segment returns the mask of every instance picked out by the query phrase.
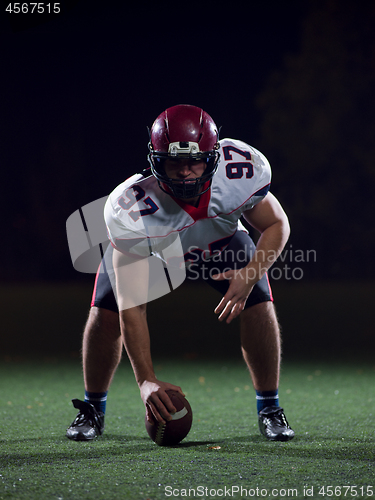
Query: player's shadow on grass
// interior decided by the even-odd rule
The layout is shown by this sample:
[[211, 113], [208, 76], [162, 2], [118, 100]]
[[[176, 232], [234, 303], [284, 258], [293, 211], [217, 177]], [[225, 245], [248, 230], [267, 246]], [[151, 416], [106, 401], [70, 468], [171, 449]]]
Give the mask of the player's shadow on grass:
[[[127, 439], [133, 442], [134, 448], [139, 445], [134, 443], [138, 442], [139, 443], [141, 442], [146, 444], [150, 444], [157, 447], [157, 449], [180, 448], [187, 448], [199, 446], [204, 446], [213, 445], [216, 443], [212, 440], [198, 441], [191, 441], [185, 440], [174, 446], [159, 446], [154, 443], [149, 437], [145, 436], [146, 437], [131, 437]], [[122, 435], [108, 434], [105, 437], [105, 439], [113, 441], [122, 441], [126, 442], [127, 438]]]
[[172, 447], [175, 448], [189, 448], [201, 446], [215, 446], [216, 442], [211, 440], [209, 441], [183, 441], [180, 443]]
[[[62, 438], [58, 444], [55, 439], [52, 451], [46, 449], [51, 443], [51, 438], [32, 438], [13, 441], [19, 445], [24, 444], [25, 450], [19, 450], [20, 446], [17, 451], [13, 452], [0, 453], [0, 469], [3, 468], [13, 466], [17, 467], [26, 465], [31, 466], [49, 463], [74, 462], [78, 460], [104, 460], [106, 462], [112, 458], [120, 457], [127, 458], [132, 462], [138, 456], [149, 455], [153, 449], [157, 450], [168, 449], [165, 447], [159, 447], [148, 438], [138, 438], [122, 436], [113, 436], [104, 437], [93, 441], [81, 442], [70, 441]], [[0, 448], [2, 443], [0, 439]]]
[[248, 436], [246, 437], [233, 437], [226, 439], [211, 441], [184, 441], [177, 445], [169, 448], [190, 449], [203, 453], [236, 454], [252, 452], [257, 453], [263, 456], [274, 456], [276, 452], [287, 458], [291, 457], [293, 458], [298, 457], [311, 460], [333, 459], [338, 460], [365, 461], [373, 460], [373, 454], [374, 440], [372, 439], [365, 442], [358, 442], [358, 440], [349, 438], [344, 441], [340, 438], [333, 439], [323, 438], [316, 440], [324, 442], [321, 447], [318, 442], [312, 443], [308, 436], [295, 439], [289, 442], [271, 442], [266, 440], [261, 436]]
[[[312, 459], [361, 460], [366, 461], [373, 460], [373, 452], [375, 440], [372, 438], [362, 442], [355, 438], [345, 437], [344, 438], [338, 437], [333, 438], [316, 435], [312, 436], [298, 436], [288, 442], [274, 442], [265, 440], [262, 436], [251, 435], [244, 437], [242, 436], [220, 439], [214, 442], [214, 446], [221, 447], [217, 450], [222, 453], [241, 453], [247, 449], [253, 452], [258, 452], [262, 455], [267, 455], [274, 456], [276, 452], [285, 457], [298, 457], [306, 459]], [[205, 451], [198, 442], [197, 447], [197, 451]], [[193, 446], [194, 442], [189, 444]]]
[[[148, 436], [130, 436], [107, 433], [102, 437], [92, 441], [82, 442], [77, 442], [69, 440], [64, 436], [52, 439], [53, 443], [53, 451], [47, 449], [51, 444], [51, 438], [47, 437], [27, 438], [14, 440], [14, 444], [17, 445], [17, 451], [13, 452], [0, 453], [0, 468], [13, 466], [17, 467], [26, 465], [31, 466], [49, 463], [74, 462], [78, 460], [102, 460], [107, 461], [112, 458], [121, 457], [128, 458], [131, 462], [138, 456], [149, 455], [153, 453], [164, 454], [172, 453], [177, 449], [197, 448], [202, 447], [206, 449], [214, 443], [211, 441], [191, 441], [183, 442], [178, 445], [169, 447], [156, 445]], [[0, 449], [3, 442], [9, 445], [9, 441], [0, 440]], [[24, 451], [19, 449], [24, 445]]]
[[147, 436], [138, 436], [109, 433], [96, 440], [87, 442], [77, 442], [71, 441], [64, 437], [53, 439], [53, 452], [45, 448], [51, 444], [51, 438], [31, 438], [15, 440], [14, 444], [25, 445], [25, 451], [18, 450], [13, 453], [0, 453], [0, 466], [19, 466], [25, 464], [31, 465], [48, 462], [71, 461], [90, 459], [102, 459], [107, 460], [116, 456], [128, 457], [131, 461], [136, 456], [153, 453], [167, 453], [176, 449], [204, 453], [217, 453], [223, 456], [230, 454], [252, 453], [264, 456], [275, 456], [275, 453], [286, 458], [302, 458], [308, 460], [346, 460], [367, 462], [373, 459], [374, 438], [364, 441], [348, 437], [343, 438], [339, 437], [334, 438], [303, 435], [295, 438], [289, 442], [280, 443], [267, 441], [260, 435], [240, 436], [214, 440], [186, 440], [175, 446], [170, 447], [158, 446]]

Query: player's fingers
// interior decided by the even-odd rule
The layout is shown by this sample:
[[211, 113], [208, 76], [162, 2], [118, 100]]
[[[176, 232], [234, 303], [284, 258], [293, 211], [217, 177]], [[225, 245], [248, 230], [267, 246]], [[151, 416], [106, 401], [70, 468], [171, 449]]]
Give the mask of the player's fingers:
[[170, 387], [172, 389], [178, 392], [183, 396], [185, 397], [185, 395], [181, 388], [182, 387], [176, 386], [171, 384]]
[[224, 275], [224, 273], [219, 273], [221, 274], [216, 274], [211, 276], [211, 278], [217, 281], [225, 280], [227, 278]]
[[217, 306], [214, 310], [215, 314], [219, 314], [221, 312], [225, 305], [225, 301], [224, 297], [223, 297]]
[[214, 309], [215, 314], [220, 314], [224, 309], [227, 306], [228, 302], [232, 300], [232, 296], [228, 293], [229, 291], [223, 296], [223, 297], [216, 308]]
[[239, 316], [239, 315], [242, 311], [244, 309], [245, 303], [246, 302], [240, 302], [236, 304], [235, 304], [231, 311], [226, 320], [227, 325], [228, 324], [234, 319]]
[[228, 300], [225, 305], [222, 309], [221, 312], [218, 317], [219, 321], [223, 321], [228, 315], [232, 309], [233, 308], [233, 304], [232, 300]]
[[148, 414], [147, 411], [148, 409], [152, 414], [156, 420], [156, 421], [164, 424], [166, 423], [165, 421], [159, 412], [156, 406], [151, 402], [150, 402], [146, 404], [146, 418], [150, 417], [151, 419], [151, 420], [148, 420], [153, 423], [152, 420], [152, 418], [149, 412]]
[[152, 425], [154, 425], [154, 421], [152, 417], [152, 412], [149, 405], [146, 405], [146, 418], [148, 422]]
[[[168, 395], [165, 391], [164, 391], [160, 393], [159, 397], [160, 397], [163, 409], [160, 406], [160, 410], [166, 420], [170, 420], [172, 419], [171, 414], [173, 414], [177, 411], [175, 407], [170, 399]], [[165, 408], [167, 409], [167, 413], [166, 413], [162, 410]]]
[[164, 390], [160, 389], [154, 393], [147, 399], [147, 403], [150, 407], [156, 419], [165, 423], [165, 420], [168, 421], [172, 419], [171, 414], [175, 412], [176, 410], [172, 403], [167, 395]]
[[245, 303], [245, 301], [234, 297], [233, 299], [228, 301], [221, 313], [218, 319], [222, 322], [225, 318], [228, 324], [235, 318], [240, 314], [244, 307]]

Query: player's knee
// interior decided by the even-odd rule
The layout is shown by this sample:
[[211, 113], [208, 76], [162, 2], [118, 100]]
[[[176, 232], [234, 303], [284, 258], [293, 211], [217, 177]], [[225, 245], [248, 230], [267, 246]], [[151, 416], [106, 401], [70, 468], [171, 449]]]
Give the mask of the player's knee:
[[119, 314], [115, 312], [108, 309], [101, 308], [94, 306], [90, 309], [87, 325], [85, 329], [88, 329], [100, 331], [104, 334], [111, 335], [116, 337], [120, 336], [119, 318]]
[[253, 321], [271, 322], [276, 324], [278, 323], [277, 318], [275, 307], [272, 301], [264, 301], [251, 306], [245, 309], [241, 314], [241, 320], [244, 321], [248, 320]]

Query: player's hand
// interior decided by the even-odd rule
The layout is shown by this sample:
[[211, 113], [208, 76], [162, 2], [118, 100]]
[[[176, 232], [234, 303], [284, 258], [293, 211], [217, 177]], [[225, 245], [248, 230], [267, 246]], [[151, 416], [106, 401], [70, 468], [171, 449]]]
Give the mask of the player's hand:
[[156, 380], [154, 381], [149, 381], [145, 380], [140, 387], [141, 396], [146, 408], [146, 420], [152, 424], [154, 423], [152, 416], [153, 415], [158, 422], [164, 423], [172, 419], [171, 414], [175, 414], [176, 410], [165, 390], [171, 389], [180, 392], [184, 397], [184, 394], [180, 387], [169, 383]]
[[252, 290], [255, 283], [254, 281], [250, 279], [246, 272], [246, 267], [242, 270], [232, 270], [212, 276], [213, 279], [220, 280], [226, 279], [230, 281], [228, 290], [214, 311], [215, 313], [219, 315], [218, 319], [222, 322], [225, 318], [228, 324], [241, 313], [245, 306], [248, 297]]

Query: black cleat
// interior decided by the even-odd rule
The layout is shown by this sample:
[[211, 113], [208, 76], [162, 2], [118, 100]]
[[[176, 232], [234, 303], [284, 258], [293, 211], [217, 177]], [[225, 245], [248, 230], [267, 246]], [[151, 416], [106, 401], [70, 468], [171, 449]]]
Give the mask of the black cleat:
[[283, 408], [275, 406], [269, 406], [264, 409], [259, 413], [258, 418], [260, 432], [269, 440], [274, 441], [287, 441], [292, 440], [295, 434], [289, 425], [287, 421], [284, 413]]
[[77, 416], [65, 433], [67, 438], [77, 441], [86, 441], [94, 439], [102, 434], [104, 430], [104, 412], [98, 412], [92, 404], [74, 398], [72, 401], [74, 407], [80, 410]]

